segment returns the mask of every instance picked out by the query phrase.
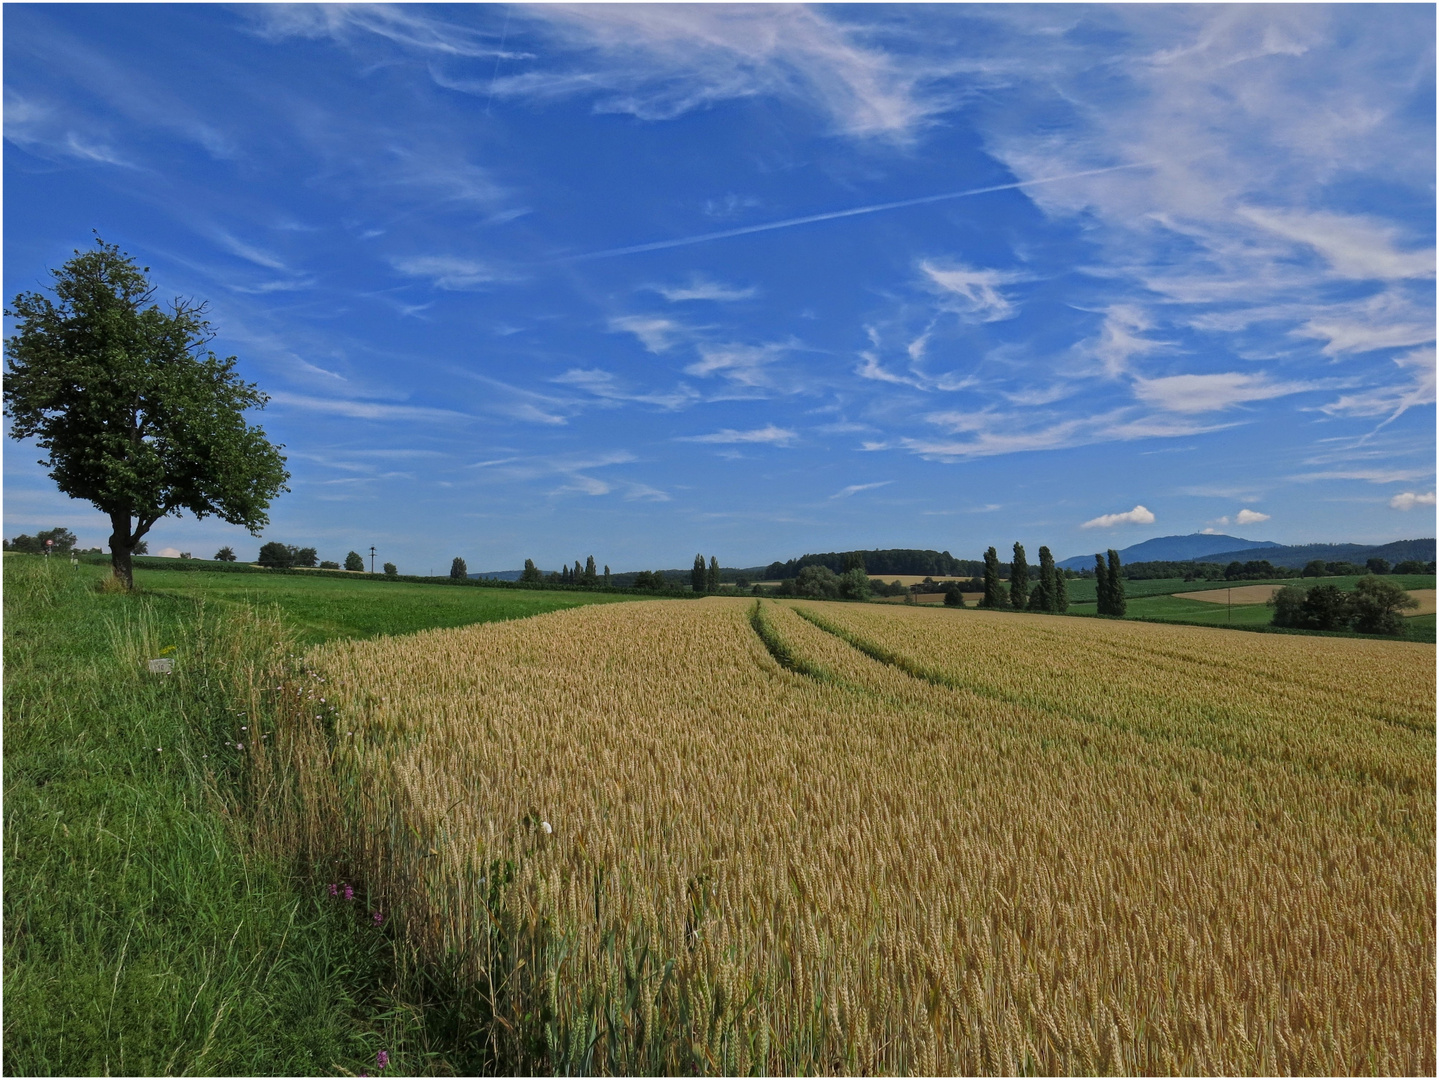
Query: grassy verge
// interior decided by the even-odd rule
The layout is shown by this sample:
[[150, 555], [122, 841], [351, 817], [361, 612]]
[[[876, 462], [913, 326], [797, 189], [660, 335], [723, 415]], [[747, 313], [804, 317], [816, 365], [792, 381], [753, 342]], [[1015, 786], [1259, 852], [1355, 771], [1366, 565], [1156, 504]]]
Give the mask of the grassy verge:
[[[284, 634], [249, 611], [228, 607], [221, 613], [183, 597], [106, 594], [95, 590], [104, 573], [55, 561], [5, 559], [4, 1071], [10, 1075], [160, 1074], [335, 1074], [374, 1070], [379, 1049], [395, 1056], [394, 1066], [424, 1068], [421, 1052], [406, 1043], [415, 1027], [387, 989], [394, 950], [357, 898], [351, 902], [298, 882], [288, 867], [255, 855], [246, 844], [238, 803], [251, 718], [239, 714], [251, 683], [271, 665]], [[143, 661], [167, 651], [176, 666], [171, 676], [148, 675]]]

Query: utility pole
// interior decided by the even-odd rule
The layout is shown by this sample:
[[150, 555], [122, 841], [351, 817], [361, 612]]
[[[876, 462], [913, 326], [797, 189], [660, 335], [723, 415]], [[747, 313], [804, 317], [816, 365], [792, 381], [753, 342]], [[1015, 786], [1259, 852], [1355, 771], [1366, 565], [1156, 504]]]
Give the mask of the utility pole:
[[370, 548], [371, 570], [372, 575], [374, 572], [374, 563], [376, 552], [376, 548], [372, 545]]

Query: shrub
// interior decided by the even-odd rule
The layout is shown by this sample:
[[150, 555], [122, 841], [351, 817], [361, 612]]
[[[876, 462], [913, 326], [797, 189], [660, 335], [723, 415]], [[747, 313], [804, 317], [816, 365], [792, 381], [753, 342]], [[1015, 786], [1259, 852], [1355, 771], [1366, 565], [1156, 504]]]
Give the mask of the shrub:
[[334, 570], [338, 570], [341, 568], [339, 563], [334, 561], [321, 561], [319, 565], [321, 569]]
[[214, 561], [233, 562], [237, 561], [237, 557], [233, 549], [228, 546], [224, 546], [214, 556]]
[[1348, 598], [1353, 629], [1362, 633], [1400, 635], [1404, 634], [1404, 621], [1399, 611], [1417, 607], [1417, 601], [1404, 590], [1393, 583], [1371, 574], [1361, 578]]
[[871, 591], [869, 579], [862, 566], [853, 566], [840, 575], [838, 581], [839, 595], [844, 599], [864, 601], [868, 599]]
[[798, 595], [815, 598], [837, 599], [840, 594], [840, 584], [838, 576], [825, 565], [810, 565], [801, 569], [795, 581], [795, 590]]
[[[261, 566], [276, 568], [303, 567], [315, 567], [318, 561], [316, 548], [300, 548], [275, 542], [268, 542], [261, 547], [258, 560]], [[136, 549], [137, 554], [143, 553]]]
[[387, 576], [397, 576], [398, 572], [395, 564], [389, 562], [383, 563], [383, 573]]
[[966, 607], [964, 598], [959, 586], [957, 583], [951, 583], [945, 591], [944, 602], [946, 606], [959, 607]]

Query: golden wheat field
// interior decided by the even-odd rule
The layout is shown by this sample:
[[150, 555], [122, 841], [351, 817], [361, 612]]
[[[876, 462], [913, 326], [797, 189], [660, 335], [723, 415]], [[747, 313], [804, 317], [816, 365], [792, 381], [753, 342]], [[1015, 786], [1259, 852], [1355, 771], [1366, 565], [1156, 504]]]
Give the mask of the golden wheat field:
[[364, 882], [419, 959], [446, 964], [480, 985], [486, 1019], [475, 1031], [507, 1071], [795, 1073], [1435, 1073], [1435, 650], [1428, 646], [975, 611], [717, 599], [590, 606], [515, 622], [324, 646], [308, 655], [309, 679], [285, 688], [290, 718], [260, 782], [273, 784], [274, 827], [324, 865]]

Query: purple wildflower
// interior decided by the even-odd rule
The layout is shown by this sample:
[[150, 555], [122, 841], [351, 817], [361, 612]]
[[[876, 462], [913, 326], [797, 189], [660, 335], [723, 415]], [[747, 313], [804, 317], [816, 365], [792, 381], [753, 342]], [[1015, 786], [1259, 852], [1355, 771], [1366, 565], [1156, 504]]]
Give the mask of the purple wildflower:
[[334, 883], [329, 884], [329, 892], [332, 897], [336, 897], [338, 894], [338, 886]]
[[354, 897], [354, 890], [350, 885], [346, 884], [344, 888], [344, 896], [347, 901], [352, 901]]
[[378, 927], [382, 925], [384, 920], [384, 916], [381, 912], [377, 911], [372, 913], [372, 918], [375, 926]]
[[377, 1066], [379, 1069], [383, 1069], [387, 1067], [389, 1060], [389, 1055], [384, 1049], [377, 1052]]

